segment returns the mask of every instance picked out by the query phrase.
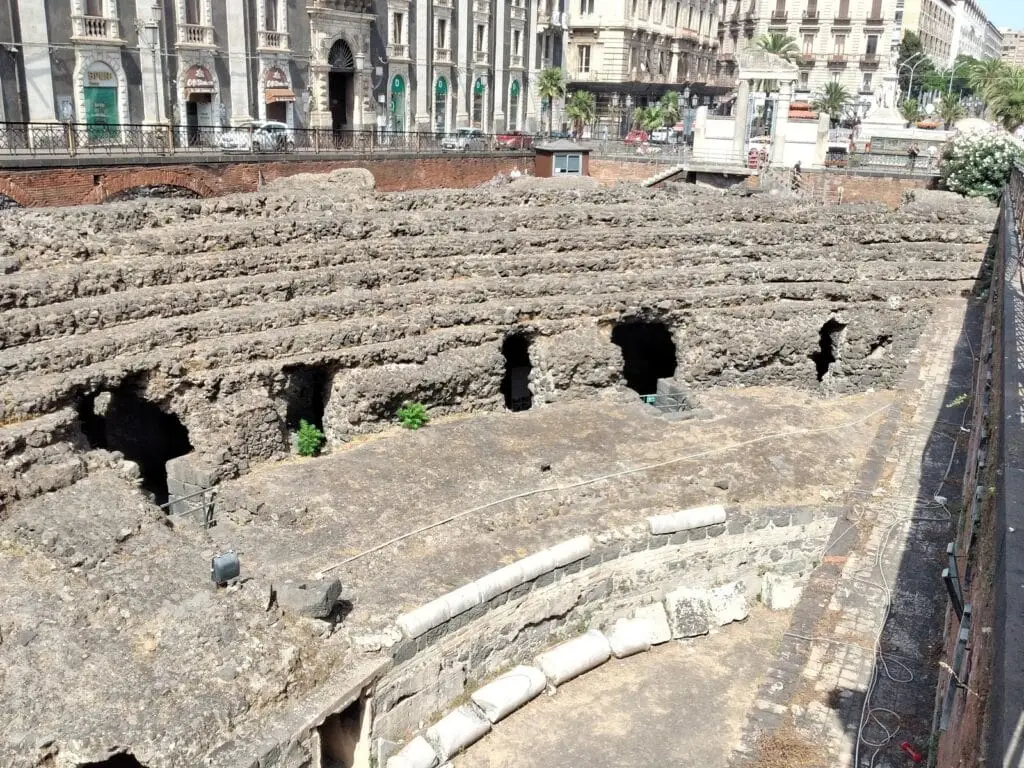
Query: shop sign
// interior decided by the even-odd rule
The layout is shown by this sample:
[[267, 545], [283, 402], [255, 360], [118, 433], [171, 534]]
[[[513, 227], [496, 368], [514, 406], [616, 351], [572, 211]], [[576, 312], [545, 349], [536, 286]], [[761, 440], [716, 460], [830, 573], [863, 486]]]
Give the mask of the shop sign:
[[101, 62], [95, 62], [86, 70], [85, 77], [85, 83], [86, 87], [104, 87], [117, 88], [117, 83], [116, 76], [109, 66]]
[[216, 89], [216, 84], [208, 69], [200, 65], [193, 65], [186, 71], [184, 79], [184, 88], [188, 91], [194, 91], [211, 92]]

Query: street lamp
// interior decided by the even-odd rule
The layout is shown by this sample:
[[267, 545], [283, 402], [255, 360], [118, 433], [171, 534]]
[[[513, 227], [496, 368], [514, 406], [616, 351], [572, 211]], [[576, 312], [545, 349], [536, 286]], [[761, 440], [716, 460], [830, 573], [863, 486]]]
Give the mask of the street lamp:
[[920, 52], [909, 57], [899, 68], [898, 74], [914, 60], [920, 57], [925, 57], [916, 62], [912, 68], [911, 66], [911, 73], [906, 96], [907, 100], [911, 97], [913, 80], [916, 69], [922, 62], [927, 60], [927, 56], [924, 52]]

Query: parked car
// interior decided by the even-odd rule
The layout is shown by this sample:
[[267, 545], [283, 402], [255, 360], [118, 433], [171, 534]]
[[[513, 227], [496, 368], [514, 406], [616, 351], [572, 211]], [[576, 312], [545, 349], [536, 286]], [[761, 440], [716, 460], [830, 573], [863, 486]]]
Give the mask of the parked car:
[[441, 141], [441, 146], [442, 150], [457, 150], [461, 151], [476, 150], [487, 150], [487, 138], [480, 128], [459, 128], [456, 132], [445, 136]]
[[521, 150], [530, 149], [533, 145], [533, 137], [520, 131], [511, 131], [504, 134], [498, 135], [496, 139], [496, 146], [498, 149]]
[[650, 137], [648, 133], [645, 131], [637, 129], [633, 129], [628, 132], [624, 140], [626, 145], [638, 145], [649, 141]]
[[219, 136], [217, 144], [221, 150], [232, 151], [282, 152], [295, 150], [294, 136], [290, 128], [284, 123], [273, 121], [250, 121], [223, 133]]
[[679, 143], [680, 139], [679, 134], [672, 128], [666, 127], [662, 127], [654, 130], [650, 135], [649, 140], [652, 143], [667, 144], [674, 144]]

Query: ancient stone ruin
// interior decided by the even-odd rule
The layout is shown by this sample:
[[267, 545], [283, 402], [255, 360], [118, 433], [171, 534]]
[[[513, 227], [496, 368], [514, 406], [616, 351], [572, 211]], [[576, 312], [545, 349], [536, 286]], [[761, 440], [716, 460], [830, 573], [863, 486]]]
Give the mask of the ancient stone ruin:
[[[450, 427], [478, 447], [472, 462], [490, 479], [553, 463], [517, 433], [485, 449], [495, 430], [542, 423], [548, 414], [622, 408], [648, 426], [651, 446], [677, 428], [714, 440], [709, 419], [750, 412], [786, 423], [777, 403], [812, 412], [847, 395], [846, 416], [867, 419], [874, 392], [895, 388], [933, 313], [975, 291], [994, 224], [995, 210], [981, 204], [828, 207], [769, 196], [733, 196], [695, 190], [550, 186], [531, 179], [479, 189], [375, 195], [366, 176], [340, 171], [328, 178], [297, 177], [255, 194], [205, 200], [140, 200], [56, 211], [11, 210], [0, 216], [0, 572], [0, 597], [0, 710], [13, 738], [0, 746], [3, 765], [183, 766], [261, 758], [260, 766], [310, 765], [312, 747], [292, 735], [307, 726], [328, 746], [372, 730], [365, 712], [345, 708], [364, 698], [393, 653], [419, 653], [393, 633], [395, 615], [460, 584], [409, 570], [426, 593], [409, 594], [396, 583], [375, 594], [366, 574], [331, 565], [377, 544], [350, 529], [328, 537], [313, 520], [346, 518], [360, 499], [392, 534], [404, 531], [402, 505], [382, 485], [364, 498], [359, 484], [393, 461], [372, 438], [395, 427], [395, 410], [407, 401], [424, 403], [435, 422], [475, 413], [481, 426]], [[738, 464], [728, 477], [691, 472], [683, 484], [741, 506], [756, 499]], [[488, 530], [536, 526], [519, 546], [540, 549], [558, 501], [538, 512], [526, 504]], [[205, 583], [212, 555], [235, 545], [242, 551], [243, 582], [216, 592]], [[294, 435], [302, 419], [324, 430], [324, 456], [299, 463]], [[323, 698], [324, 685], [343, 671], [364, 677], [346, 703]], [[446, 447], [427, 433], [401, 435], [412, 456], [440, 456]], [[776, 489], [788, 526], [819, 524], [821, 511], [796, 519], [786, 482]], [[413, 694], [405, 677], [379, 699], [381, 716]], [[809, 440], [786, 450], [845, 456], [843, 442]], [[657, 511], [660, 480], [637, 488], [633, 502]], [[372, 732], [387, 742], [415, 723], [408, 713]], [[832, 467], [807, 467], [807, 488], [824, 487]], [[505, 449], [525, 457], [515, 470], [487, 459]], [[674, 423], [667, 413], [691, 410], [700, 418]], [[469, 499], [474, 493], [451, 484], [445, 495]], [[595, 510], [609, 498], [595, 496], [578, 503]], [[479, 500], [510, 494], [494, 484]], [[763, 387], [783, 392], [757, 404]], [[736, 402], [719, 398], [722, 389], [739, 392]]]

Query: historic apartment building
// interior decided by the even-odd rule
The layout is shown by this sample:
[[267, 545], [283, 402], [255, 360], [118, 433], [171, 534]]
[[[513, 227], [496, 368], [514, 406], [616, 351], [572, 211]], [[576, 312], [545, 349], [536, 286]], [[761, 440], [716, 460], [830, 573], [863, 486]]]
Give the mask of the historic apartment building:
[[1024, 67], [1024, 30], [1014, 30], [1010, 28], [1005, 28], [1001, 30], [1002, 34], [1002, 47], [1001, 58], [1009, 65], [1020, 67]]
[[961, 55], [969, 56], [981, 60], [997, 58], [1001, 55], [1001, 33], [988, 19], [978, 0], [956, 0], [954, 8], [954, 23], [951, 56], [952, 60]]
[[735, 72], [737, 53], [754, 45], [758, 38], [767, 33], [778, 33], [789, 36], [797, 42], [799, 53], [795, 62], [800, 67], [794, 95], [797, 100], [810, 100], [821, 94], [829, 81], [841, 83], [854, 98], [854, 103], [863, 115], [881, 99], [882, 81], [885, 73], [896, 66], [892, 45], [895, 23], [895, 0], [723, 0], [725, 11], [719, 26], [719, 60], [723, 72]]
[[563, 64], [568, 18], [560, 0], [154, 0], [9, 0], [0, 12], [0, 120], [7, 122], [76, 122], [108, 127], [169, 122], [180, 126], [222, 128], [254, 119], [274, 119], [295, 127], [449, 131], [458, 126], [476, 126], [490, 132], [539, 125], [541, 105], [531, 86], [541, 68]]
[[954, 33], [956, 28], [957, 0], [899, 0], [896, 17], [899, 25], [898, 39], [908, 32], [916, 33], [920, 38], [923, 50], [937, 67], [943, 68], [951, 66], [955, 57]]
[[708, 103], [714, 96], [732, 89], [735, 80], [719, 78], [716, 71], [720, 3], [716, 0], [573, 0], [568, 10], [570, 35], [567, 69], [568, 90], [584, 89], [595, 94], [599, 120], [603, 130], [620, 132], [629, 126], [634, 108], [656, 101], [669, 90], [683, 94], [695, 104]]

